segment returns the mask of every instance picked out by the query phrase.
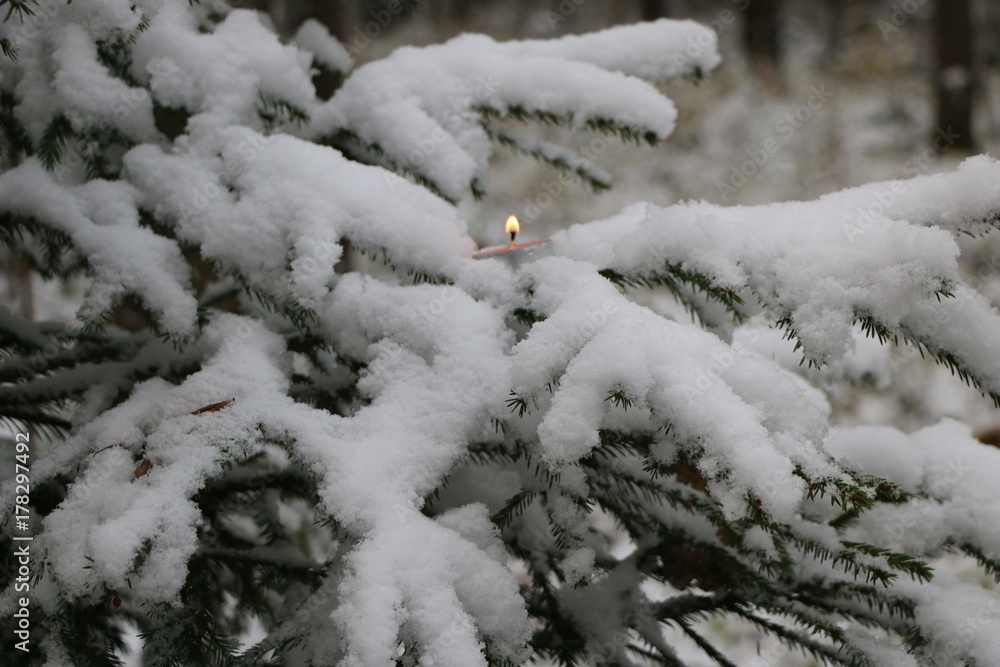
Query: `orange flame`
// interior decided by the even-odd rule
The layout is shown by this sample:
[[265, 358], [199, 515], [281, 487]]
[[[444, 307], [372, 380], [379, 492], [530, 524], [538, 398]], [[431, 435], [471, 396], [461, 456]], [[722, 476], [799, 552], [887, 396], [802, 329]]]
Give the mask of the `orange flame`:
[[520, 230], [520, 226], [518, 218], [514, 215], [510, 215], [507, 220], [505, 227], [505, 232], [508, 234], [517, 234]]

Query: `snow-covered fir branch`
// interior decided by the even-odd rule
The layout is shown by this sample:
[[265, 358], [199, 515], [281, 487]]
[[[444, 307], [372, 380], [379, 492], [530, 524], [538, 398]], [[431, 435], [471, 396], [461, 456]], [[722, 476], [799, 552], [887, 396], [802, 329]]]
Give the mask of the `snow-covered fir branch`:
[[[0, 243], [46, 277], [87, 281], [75, 322], [35, 322], [0, 306], [0, 422], [10, 431], [32, 431], [30, 491], [15, 477], [0, 484], [0, 613], [13, 627], [20, 609], [30, 609], [29, 654], [4, 637], [13, 660], [82, 665], [118, 662], [126, 626], [139, 633], [143, 664], [508, 665], [548, 659], [559, 664], [683, 664], [664, 629], [673, 627], [720, 665], [730, 660], [695, 625], [710, 616], [736, 619], [829, 663], [899, 665], [996, 661], [1000, 604], [992, 592], [933, 572], [928, 560], [948, 550], [969, 555], [991, 576], [1000, 573], [1000, 452], [976, 442], [965, 425], [947, 421], [910, 434], [891, 428], [831, 428], [831, 404], [811, 381], [841, 379], [859, 330], [886, 344], [916, 345], [996, 401], [1000, 395], [1000, 315], [959, 275], [956, 234], [988, 234], [1000, 215], [1000, 163], [982, 155], [952, 173], [864, 186], [811, 201], [744, 207], [634, 204], [610, 219], [575, 225], [553, 237], [553, 254], [515, 270], [502, 261], [475, 261], [468, 226], [454, 203], [484, 191], [494, 148], [505, 145], [606, 189], [610, 175], [535, 130], [540, 123], [656, 144], [672, 133], [678, 112], [656, 85], [706, 76], [720, 61], [710, 28], [666, 20], [558, 39], [502, 42], [470, 34], [427, 48], [404, 48], [355, 70], [349, 52], [314, 21], [283, 42], [257, 13], [216, 3], [78, 0], [37, 5], [44, 23], [13, 12], [0, 26]], [[811, 368], [792, 372], [751, 344], [770, 326], [784, 329]], [[636, 286], [667, 290], [698, 318], [677, 322], [635, 302]], [[16, 507], [31, 508], [31, 578], [18, 579]], [[313, 67], [347, 76], [329, 101], [316, 98]], [[337, 267], [348, 245], [372, 262]]]

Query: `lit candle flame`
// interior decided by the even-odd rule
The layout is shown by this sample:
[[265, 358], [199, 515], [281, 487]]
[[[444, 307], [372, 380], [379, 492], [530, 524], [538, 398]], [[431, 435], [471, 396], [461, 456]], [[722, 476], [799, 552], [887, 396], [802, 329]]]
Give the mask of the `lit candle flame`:
[[515, 242], [515, 238], [520, 229], [520, 225], [518, 219], [514, 214], [508, 217], [505, 227], [506, 233], [510, 234], [511, 246], [513, 246]]

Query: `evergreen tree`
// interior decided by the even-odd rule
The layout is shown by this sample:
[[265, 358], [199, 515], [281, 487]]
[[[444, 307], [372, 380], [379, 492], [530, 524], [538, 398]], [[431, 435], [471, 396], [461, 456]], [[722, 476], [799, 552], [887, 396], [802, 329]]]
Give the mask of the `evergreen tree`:
[[[831, 429], [827, 400], [812, 384], [836, 381], [855, 328], [931, 356], [1000, 401], [1000, 316], [958, 275], [956, 235], [988, 233], [1000, 216], [1000, 163], [979, 156], [951, 174], [861, 187], [812, 201], [733, 209], [701, 204], [633, 205], [612, 219], [575, 226], [553, 238], [554, 255], [513, 269], [501, 260], [472, 261], [472, 244], [454, 203], [484, 191], [491, 150], [498, 145], [538, 158], [600, 190], [608, 176], [567, 147], [538, 139], [530, 128], [549, 124], [656, 144], [672, 132], [676, 111], [654, 84], [700, 78], [718, 64], [713, 32], [692, 23], [665, 20], [555, 40], [502, 43], [469, 34], [439, 46], [404, 50], [352, 72], [350, 52], [313, 21], [283, 44], [253, 11], [158, 0], [5, 1], [0, 70], [0, 242], [46, 279], [86, 279], [77, 322], [31, 321], [0, 307], [0, 415], [8, 429], [0, 527], [5, 664], [116, 664], [128, 626], [139, 629], [145, 665], [511, 665], [544, 658], [562, 665], [683, 664], [663, 629], [682, 632], [721, 666], [734, 663], [697, 628], [706, 617], [738, 619], [829, 664], [990, 664], [997, 658], [998, 599], [984, 589], [932, 572], [927, 560], [949, 551], [971, 555], [993, 576], [1000, 574], [1000, 452], [974, 442], [967, 427], [950, 421], [909, 435], [890, 428]], [[692, 323], [674, 321], [634, 303], [635, 287], [666, 289], [692, 312]], [[794, 371], [755, 351], [771, 329], [782, 329], [807, 362]], [[347, 76], [328, 102], [317, 99], [311, 78], [316, 71]], [[335, 273], [346, 242], [370, 261]]]

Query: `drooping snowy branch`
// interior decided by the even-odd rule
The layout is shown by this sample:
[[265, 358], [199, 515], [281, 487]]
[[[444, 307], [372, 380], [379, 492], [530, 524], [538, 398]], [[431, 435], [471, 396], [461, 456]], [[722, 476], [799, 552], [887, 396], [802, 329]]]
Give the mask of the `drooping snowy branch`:
[[[997, 314], [983, 298], [964, 285], [956, 267], [959, 249], [948, 232], [927, 224], [940, 219], [958, 230], [979, 224], [997, 204], [995, 190], [982, 186], [985, 174], [998, 172], [997, 162], [975, 157], [954, 174], [879, 185], [831, 195], [814, 202], [794, 202], [753, 207], [723, 207], [702, 203], [687, 203], [665, 208], [636, 204], [610, 220], [574, 226], [554, 239], [559, 253], [594, 263], [622, 282], [654, 282], [693, 276], [741, 297], [734, 310], [753, 313], [758, 301], [771, 321], [786, 326], [802, 346], [806, 359], [820, 364], [835, 361], [845, 354], [855, 322], [881, 338], [897, 336], [922, 346], [996, 400], [1000, 393], [1000, 337], [982, 332], [996, 331]], [[892, 204], [870, 216], [864, 230], [858, 230], [854, 214], [858, 207], [901, 184], [897, 210]], [[970, 195], [956, 202], [950, 193], [966, 187]], [[911, 222], [905, 216], [918, 209], [920, 218]]]
[[126, 183], [94, 181], [68, 188], [57, 183], [35, 160], [0, 175], [0, 211], [6, 214], [34, 220], [71, 238], [77, 249], [85, 258], [93, 280], [81, 307], [80, 316], [86, 322], [98, 322], [128, 293], [136, 294], [157, 316], [162, 330], [181, 336], [191, 335], [195, 328], [197, 304], [190, 290], [188, 270], [177, 245], [140, 225], [136, 203], [139, 193]]
[[[511, 391], [544, 413], [536, 430], [543, 457], [554, 463], [576, 462], [598, 447], [600, 430], [670, 431], [666, 441], [677, 441], [697, 459], [714, 495], [733, 517], [743, 514], [748, 491], [761, 499], [774, 516], [788, 518], [804, 497], [804, 485], [792, 475], [797, 465], [818, 476], [837, 474], [819, 448], [825, 426], [825, 415], [796, 382], [769, 363], [733, 349], [712, 334], [662, 318], [630, 302], [586, 264], [562, 260], [541, 260], [526, 269], [533, 281], [532, 307], [546, 316], [515, 349]], [[636, 405], [623, 414], [613, 409], [609, 395]], [[719, 406], [725, 406], [727, 420], [717, 420]], [[551, 387], [551, 405], [546, 398]]]
[[496, 42], [482, 35], [464, 35], [438, 47], [400, 49], [388, 58], [357, 69], [329, 103], [316, 111], [309, 137], [332, 137], [338, 146], [355, 153], [363, 153], [398, 172], [410, 174], [452, 200], [483, 189], [492, 144], [484, 120], [516, 119], [565, 124], [575, 129], [591, 129], [655, 143], [672, 133], [676, 113], [672, 103], [650, 84], [707, 73], [719, 63], [714, 32], [691, 22], [661, 20], [655, 23], [614, 28], [591, 34], [544, 41]]
[[[973, 439], [970, 427], [948, 420], [908, 435], [890, 427], [858, 427], [834, 431], [825, 446], [840, 462], [895, 482], [911, 496], [907, 503], [883, 505], [861, 515], [847, 531], [847, 538], [915, 554], [937, 554], [944, 550], [963, 552], [977, 559], [995, 578], [1000, 572], [1000, 534], [995, 517], [1000, 508], [1000, 497], [995, 482], [1000, 470], [1000, 452]], [[913, 599], [915, 620], [927, 642], [920, 653], [934, 665], [969, 657], [987, 661], [997, 654], [996, 629], [1000, 629], [1000, 605], [995, 596], [974, 585], [959, 583], [946, 573], [939, 573], [932, 583], [920, 585], [903, 579], [895, 586], [899, 594]], [[975, 617], [976, 632], [970, 632], [969, 618]]]
[[167, 153], [154, 146], [139, 147], [124, 158], [130, 178], [146, 196], [140, 205], [152, 211], [166, 225], [175, 226], [178, 239], [199, 246], [204, 257], [237, 274], [251, 288], [283, 306], [295, 306], [313, 311], [319, 306], [334, 277], [333, 269], [342, 251], [339, 243], [345, 238], [371, 257], [385, 259], [403, 273], [432, 272], [436, 277], [454, 272], [457, 261], [471, 253], [472, 245], [454, 209], [421, 188], [383, 170], [350, 162], [333, 150], [287, 136], [266, 137], [248, 129], [233, 129], [204, 138], [190, 153]]

